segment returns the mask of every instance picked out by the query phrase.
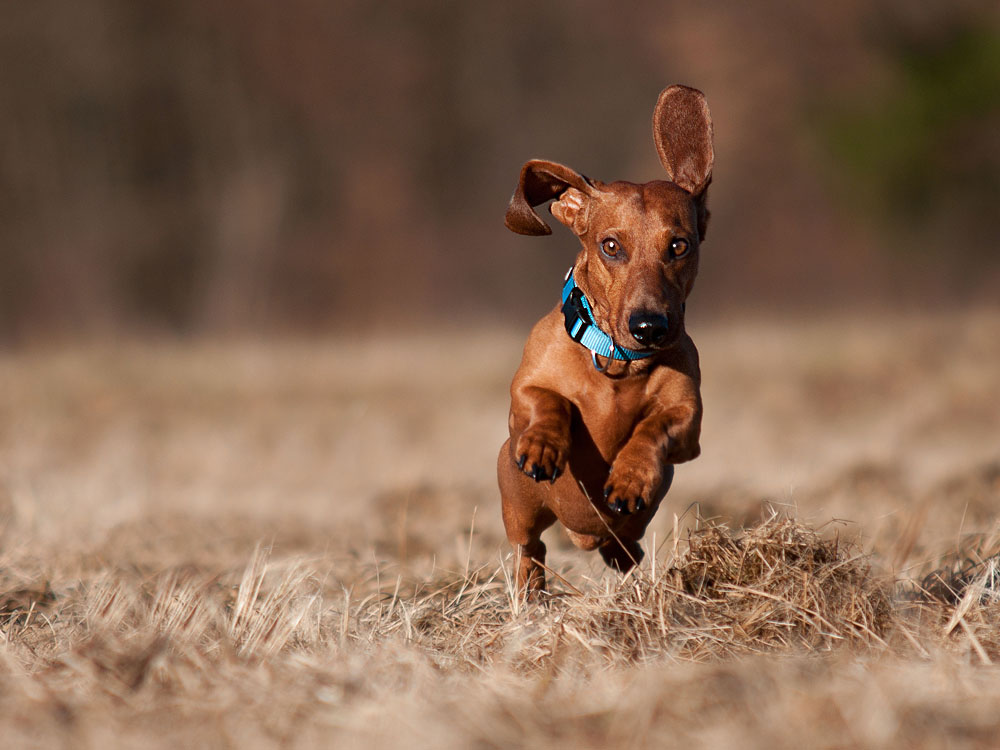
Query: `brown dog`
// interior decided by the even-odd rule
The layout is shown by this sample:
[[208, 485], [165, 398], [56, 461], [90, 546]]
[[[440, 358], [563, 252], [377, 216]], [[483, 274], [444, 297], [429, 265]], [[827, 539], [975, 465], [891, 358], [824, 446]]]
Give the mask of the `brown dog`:
[[532, 590], [545, 589], [543, 531], [559, 519], [578, 548], [599, 550], [606, 564], [626, 572], [644, 556], [638, 542], [672, 482], [674, 464], [697, 458], [702, 412], [698, 352], [684, 329], [684, 304], [694, 282], [708, 217], [706, 195], [714, 162], [711, 116], [702, 92], [676, 84], [661, 92], [653, 116], [654, 143], [670, 181], [601, 183], [554, 162], [534, 160], [525, 163], [506, 215], [506, 227], [519, 234], [544, 235], [552, 232], [532, 208], [553, 199], [550, 212], [579, 237], [582, 247], [564, 285], [564, 302], [535, 324], [511, 387], [510, 437], [499, 452], [498, 473], [506, 532], [518, 555], [517, 583]]

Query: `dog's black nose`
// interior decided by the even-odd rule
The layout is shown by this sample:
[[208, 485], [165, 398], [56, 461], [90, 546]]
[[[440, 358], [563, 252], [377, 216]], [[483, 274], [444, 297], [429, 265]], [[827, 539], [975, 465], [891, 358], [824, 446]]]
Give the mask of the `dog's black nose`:
[[664, 314], [645, 312], [636, 312], [629, 317], [629, 330], [635, 340], [644, 347], [655, 347], [662, 343], [667, 337], [669, 325], [668, 316]]

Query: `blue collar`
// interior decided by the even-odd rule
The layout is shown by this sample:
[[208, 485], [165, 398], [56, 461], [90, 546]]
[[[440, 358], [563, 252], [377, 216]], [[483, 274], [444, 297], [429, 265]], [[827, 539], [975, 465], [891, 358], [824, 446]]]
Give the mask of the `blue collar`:
[[[562, 293], [562, 311], [567, 332], [571, 338], [591, 351], [592, 360], [596, 369], [602, 372], [606, 370], [611, 360], [626, 361], [633, 361], [647, 358], [653, 355], [655, 351], [637, 351], [617, 346], [610, 335], [600, 329], [596, 324], [590, 304], [583, 292], [575, 283], [572, 266], [566, 275]], [[597, 355], [608, 357], [608, 362], [602, 367], [598, 364]]]

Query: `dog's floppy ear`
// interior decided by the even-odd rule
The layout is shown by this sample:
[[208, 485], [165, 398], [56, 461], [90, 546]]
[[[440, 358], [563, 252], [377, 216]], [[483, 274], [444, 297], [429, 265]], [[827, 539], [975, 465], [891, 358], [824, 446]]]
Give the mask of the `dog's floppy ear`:
[[672, 85], [660, 93], [653, 115], [653, 127], [654, 141], [661, 162], [671, 181], [696, 197], [710, 184], [714, 160], [712, 117], [702, 91], [681, 85]]
[[534, 207], [553, 199], [560, 199], [552, 208], [552, 214], [579, 235], [585, 231], [588, 199], [594, 188], [587, 179], [568, 167], [557, 163], [541, 160], [532, 160], [525, 163], [521, 171], [518, 185], [510, 201], [505, 218], [505, 225], [514, 232], [527, 235], [551, 235], [551, 229], [535, 212]]

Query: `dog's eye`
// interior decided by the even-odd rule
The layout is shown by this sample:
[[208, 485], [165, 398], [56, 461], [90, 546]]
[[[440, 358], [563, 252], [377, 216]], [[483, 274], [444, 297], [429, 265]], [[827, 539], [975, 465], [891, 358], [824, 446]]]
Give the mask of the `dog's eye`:
[[675, 238], [670, 242], [669, 249], [671, 258], [680, 258], [686, 255], [689, 250], [689, 243], [684, 238]]
[[602, 253], [611, 258], [615, 258], [621, 253], [621, 246], [614, 238], [607, 238], [601, 244]]

